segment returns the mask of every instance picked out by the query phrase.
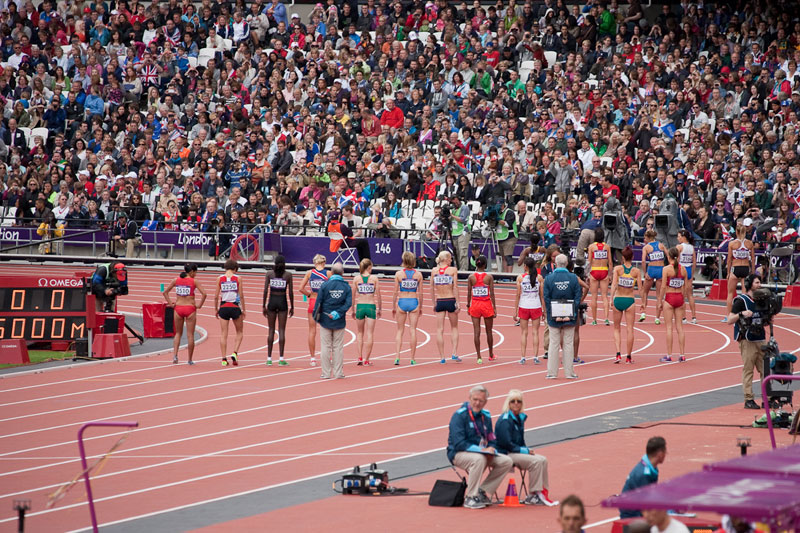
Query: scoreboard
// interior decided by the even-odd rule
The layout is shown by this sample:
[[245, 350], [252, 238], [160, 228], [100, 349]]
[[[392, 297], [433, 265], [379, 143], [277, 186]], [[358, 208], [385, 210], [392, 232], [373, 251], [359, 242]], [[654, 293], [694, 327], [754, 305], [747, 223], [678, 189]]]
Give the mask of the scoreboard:
[[50, 275], [38, 276], [7, 276], [0, 276], [0, 339], [23, 339], [31, 341], [69, 341], [88, 336], [87, 327], [94, 327], [94, 314], [93, 297], [84, 290], [82, 278]]

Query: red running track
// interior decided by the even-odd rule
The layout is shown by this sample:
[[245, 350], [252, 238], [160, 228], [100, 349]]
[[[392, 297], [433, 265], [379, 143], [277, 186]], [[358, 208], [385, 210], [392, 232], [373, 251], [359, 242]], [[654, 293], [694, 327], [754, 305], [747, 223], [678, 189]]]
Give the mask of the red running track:
[[[475, 365], [471, 323], [461, 314], [461, 350], [465, 363], [440, 365], [433, 339], [435, 325], [428, 300], [421, 322], [417, 366], [408, 366], [407, 335], [402, 366], [393, 367], [395, 326], [387, 312], [379, 322], [372, 368], [356, 367], [352, 329], [346, 339], [346, 380], [319, 380], [319, 368], [308, 368], [306, 311], [301, 297], [296, 300], [297, 317], [289, 320], [287, 350], [290, 367], [266, 367], [266, 325], [258, 310], [264, 275], [243, 273], [249, 312], [239, 368], [219, 366], [218, 329], [211, 300], [200, 312], [198, 324], [208, 332], [208, 338], [195, 349], [196, 366], [172, 365], [170, 353], [99, 364], [92, 363], [0, 380], [0, 525], [7, 530], [15, 520], [11, 499], [32, 499], [29, 526], [38, 531], [83, 529], [90, 524], [83, 488], [76, 487], [52, 509], [44, 509], [48, 494], [80, 471], [75, 438], [81, 423], [93, 420], [138, 420], [139, 426], [92, 481], [100, 524], [107, 524], [347, 469], [354, 464], [400, 458], [444, 448], [450, 414], [463, 401], [470, 386], [483, 382], [493, 395], [487, 407], [497, 415], [508, 388], [524, 390], [530, 429], [740, 384], [741, 364], [731, 326], [718, 323], [722, 308], [698, 302], [699, 325], [686, 325], [688, 363], [663, 365], [656, 362], [664, 352], [664, 326], [637, 322], [635, 365], [614, 365], [612, 327], [596, 326], [582, 327], [580, 380], [544, 380], [545, 366], [519, 365], [519, 329], [513, 326], [513, 287], [498, 286], [499, 316], [494, 325], [497, 363]], [[130, 295], [120, 300], [120, 310], [139, 314], [142, 303], [159, 301], [158, 287], [177, 273], [132, 268]], [[781, 316], [775, 333], [784, 351], [800, 350], [797, 316]], [[599, 487], [595, 500], [616, 490], [626, 474], [606, 465], [601, 450], [587, 451], [586, 460], [614, 481], [613, 488]], [[88, 452], [100, 456], [125, 432], [99, 429], [89, 431]], [[572, 491], [580, 479], [566, 479], [553, 489], [556, 499]], [[219, 272], [199, 274], [198, 278], [210, 291]], [[39, 266], [41, 272], [70, 272], [74, 270]], [[742, 424], [752, 419], [752, 413], [739, 410]], [[390, 292], [384, 283], [384, 306], [388, 308]]]

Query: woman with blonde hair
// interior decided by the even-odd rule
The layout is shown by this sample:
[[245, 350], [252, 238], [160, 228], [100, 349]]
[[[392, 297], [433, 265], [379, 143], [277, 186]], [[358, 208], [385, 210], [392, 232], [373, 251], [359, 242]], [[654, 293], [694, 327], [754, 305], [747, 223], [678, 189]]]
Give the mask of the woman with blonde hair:
[[559, 502], [550, 500], [548, 493], [549, 484], [548, 461], [544, 456], [536, 454], [526, 445], [524, 437], [524, 426], [527, 416], [524, 412], [523, 396], [521, 390], [511, 389], [504, 402], [503, 411], [495, 426], [496, 444], [497, 452], [508, 456], [513, 462], [514, 466], [528, 473], [529, 494], [523, 503], [530, 505], [556, 506]]
[[355, 275], [352, 284], [352, 299], [355, 304], [352, 308], [352, 316], [357, 322], [357, 340], [356, 344], [358, 356], [357, 366], [373, 366], [370, 357], [374, 340], [374, 331], [376, 320], [381, 316], [382, 308], [382, 302], [380, 294], [380, 284], [377, 276], [372, 273], [373, 263], [369, 258], [363, 258], [359, 265], [359, 274]]
[[727, 286], [728, 292], [726, 305], [727, 313], [721, 322], [726, 322], [731, 309], [733, 300], [736, 294], [736, 289], [739, 283], [744, 283], [744, 279], [755, 270], [755, 261], [754, 244], [751, 240], [747, 239], [747, 234], [748, 228], [742, 223], [737, 226], [735, 232], [736, 238], [728, 244], [727, 262], [728, 280]]
[[328, 280], [328, 273], [325, 269], [326, 263], [326, 257], [320, 254], [316, 254], [312, 260], [314, 267], [305, 274], [303, 279], [300, 284], [299, 292], [308, 298], [309, 305], [307, 309], [308, 315], [308, 345], [310, 353], [310, 366], [316, 366], [315, 351], [316, 347], [317, 323], [312, 316], [318, 292], [323, 283]]
[[434, 311], [437, 318], [437, 325], [436, 342], [440, 357], [440, 363], [445, 365], [446, 361], [444, 353], [444, 337], [445, 317], [449, 317], [452, 346], [451, 361], [461, 362], [461, 358], [457, 355], [459, 339], [458, 322], [458, 314], [459, 308], [457, 298], [457, 291], [458, 269], [452, 265], [452, 254], [446, 250], [439, 253], [437, 257], [437, 267], [432, 271], [431, 280], [432, 297], [434, 304]]

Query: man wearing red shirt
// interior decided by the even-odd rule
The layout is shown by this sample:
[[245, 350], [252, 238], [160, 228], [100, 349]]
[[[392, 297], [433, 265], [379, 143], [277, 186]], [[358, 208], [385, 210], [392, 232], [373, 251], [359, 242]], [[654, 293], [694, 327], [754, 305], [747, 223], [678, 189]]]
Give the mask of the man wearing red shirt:
[[441, 185], [439, 181], [433, 179], [432, 171], [428, 170], [424, 172], [424, 182], [418, 195], [417, 201], [430, 200], [435, 200], [437, 196], [438, 190]]
[[619, 187], [613, 184], [610, 180], [609, 175], [604, 175], [602, 181], [603, 193], [602, 191], [604, 203], [613, 196], [619, 199], [621, 195]]
[[382, 126], [385, 125], [391, 128], [400, 128], [404, 122], [404, 116], [403, 112], [400, 108], [396, 107], [393, 98], [386, 101], [386, 108], [381, 115], [380, 121]]
[[487, 49], [484, 55], [485, 60], [487, 64], [493, 68], [496, 68], [499, 63], [500, 59], [500, 54], [495, 48], [492, 42], [488, 42], [487, 45]]

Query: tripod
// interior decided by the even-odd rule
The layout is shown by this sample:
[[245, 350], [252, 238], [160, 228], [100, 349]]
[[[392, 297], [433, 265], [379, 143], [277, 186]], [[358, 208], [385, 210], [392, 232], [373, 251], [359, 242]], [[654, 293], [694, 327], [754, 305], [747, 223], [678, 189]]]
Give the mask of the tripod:
[[449, 251], [453, 256], [455, 264], [458, 265], [458, 255], [457, 246], [453, 243], [451, 223], [449, 217], [445, 224], [443, 220], [442, 223], [437, 248], [437, 254], [444, 250]]

